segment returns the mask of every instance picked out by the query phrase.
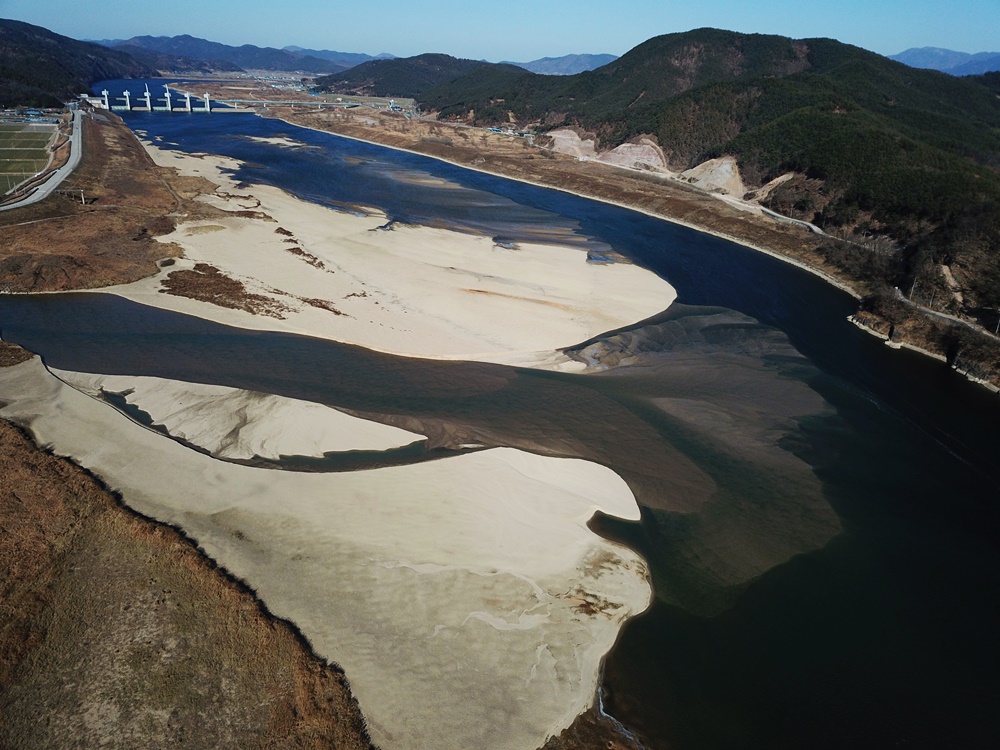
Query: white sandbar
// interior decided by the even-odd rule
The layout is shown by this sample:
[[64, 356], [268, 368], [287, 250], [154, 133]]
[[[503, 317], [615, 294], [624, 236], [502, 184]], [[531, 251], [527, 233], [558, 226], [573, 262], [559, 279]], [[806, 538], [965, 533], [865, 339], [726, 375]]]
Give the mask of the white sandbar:
[[[176, 231], [160, 239], [182, 245], [185, 257], [155, 277], [106, 290], [136, 301], [242, 327], [293, 331], [360, 345], [381, 351], [422, 357], [468, 359], [548, 367], [579, 367], [551, 353], [612, 329], [636, 322], [667, 309], [677, 295], [671, 286], [652, 272], [628, 263], [590, 263], [582, 248], [526, 243], [514, 250], [496, 246], [490, 238], [435, 228], [398, 225], [389, 232], [377, 229], [388, 221], [384, 215], [357, 216], [302, 201], [277, 188], [259, 185], [241, 188], [222, 170], [235, 164], [221, 157], [188, 155], [145, 145], [158, 164], [177, 168], [182, 174], [203, 176], [225, 187], [203, 200], [228, 210], [256, 210], [272, 218], [233, 217], [180, 223]], [[283, 320], [160, 293], [162, 277], [201, 261], [244, 283], [250, 292], [265, 295], [286, 307]], [[305, 300], [323, 300], [342, 314], [310, 304]]]
[[52, 370], [60, 379], [88, 395], [99, 396], [102, 392], [123, 395], [127, 403], [145, 411], [155, 424], [174, 437], [180, 438], [219, 457], [241, 459], [257, 457], [274, 459], [284, 456], [321, 456], [328, 452], [389, 450], [420, 440], [423, 436], [395, 427], [355, 417], [324, 405], [290, 398], [215, 385], [181, 382], [152, 377], [108, 376]]

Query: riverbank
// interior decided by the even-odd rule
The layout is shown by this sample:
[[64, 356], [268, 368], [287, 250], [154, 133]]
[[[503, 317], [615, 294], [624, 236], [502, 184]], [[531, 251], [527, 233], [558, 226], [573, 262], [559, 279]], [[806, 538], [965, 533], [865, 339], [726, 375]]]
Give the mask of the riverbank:
[[[175, 529], [133, 512], [106, 484], [71, 461], [37, 447], [25, 431], [0, 418], [0, 524], [5, 539], [0, 551], [0, 743], [6, 747], [135, 746], [182, 744], [194, 747], [265, 748], [288, 745], [315, 748], [371, 749], [363, 719], [342, 670], [317, 658], [296, 628], [273, 617], [246, 586], [223, 572]], [[0, 341], [0, 381], [8, 370], [31, 365], [31, 354]]]
[[750, 212], [733, 201], [659, 174], [570, 156], [531, 146], [525, 140], [443, 123], [413, 120], [378, 111], [355, 115], [322, 113], [304, 108], [271, 107], [268, 114], [293, 125], [334, 134], [440, 160], [467, 169], [503, 177], [632, 210], [737, 243], [792, 264], [859, 298], [862, 294], [840, 278], [815, 250], [825, 240], [804, 227], [777, 221], [759, 212]]

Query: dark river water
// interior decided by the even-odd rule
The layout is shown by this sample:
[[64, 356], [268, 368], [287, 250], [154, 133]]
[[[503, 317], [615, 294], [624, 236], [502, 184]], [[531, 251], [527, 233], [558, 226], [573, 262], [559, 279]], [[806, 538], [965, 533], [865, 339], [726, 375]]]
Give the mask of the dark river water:
[[[236, 179], [277, 185], [302, 197], [346, 210], [376, 207], [398, 221], [450, 227], [511, 239], [556, 239], [597, 256], [613, 251], [660, 274], [678, 290], [678, 304], [657, 318], [591, 342], [580, 357], [630, 355], [632, 365], [585, 376], [549, 373], [483, 364], [406, 359], [300, 336], [239, 330], [97, 294], [0, 296], [0, 332], [60, 368], [112, 374], [148, 375], [242, 387], [317, 401], [387, 421], [421, 426], [432, 444], [504, 445], [598, 461], [618, 471], [634, 490], [644, 513], [640, 524], [595, 518], [594, 528], [635, 548], [650, 562], [656, 598], [651, 610], [628, 625], [606, 664], [606, 708], [656, 748], [773, 748], [1000, 747], [1000, 399], [935, 361], [889, 348], [846, 321], [854, 301], [809, 274], [743, 247], [626, 210], [250, 115], [130, 114], [126, 121], [170, 148], [227, 155], [245, 162]], [[304, 145], [280, 148], [250, 139], [283, 135]], [[405, 460], [437, 459], [440, 449]]]

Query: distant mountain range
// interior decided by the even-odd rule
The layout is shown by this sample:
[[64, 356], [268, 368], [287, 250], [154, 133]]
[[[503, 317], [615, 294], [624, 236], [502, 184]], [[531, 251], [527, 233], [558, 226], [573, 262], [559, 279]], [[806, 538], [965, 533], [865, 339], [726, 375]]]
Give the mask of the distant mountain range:
[[228, 69], [258, 70], [295, 71], [306, 73], [330, 73], [350, 67], [350, 63], [336, 61], [269, 47], [257, 47], [251, 44], [245, 44], [239, 47], [213, 42], [186, 34], [178, 36], [137, 36], [130, 39], [106, 39], [96, 42], [112, 49], [137, 48], [177, 58], [222, 64]]
[[98, 80], [156, 75], [156, 70], [124, 52], [106, 49], [97, 45], [74, 40], [40, 27], [17, 21], [0, 19], [0, 107], [23, 106], [61, 106], [66, 99], [75, 98], [76, 94], [89, 92], [91, 83]]
[[571, 75], [595, 69], [619, 59], [615, 55], [607, 54], [571, 54], [559, 57], [547, 57], [529, 62], [515, 62], [505, 61], [501, 64], [514, 65], [538, 74], [553, 75]]
[[[281, 49], [257, 47], [253, 45], [232, 46], [187, 35], [170, 37], [139, 36], [124, 40], [120, 39], [93, 40], [103, 46], [127, 51], [141, 61], [163, 70], [205, 70], [226, 71], [249, 70], [292, 71], [315, 74], [335, 74], [369, 61], [397, 59], [394, 55], [387, 53], [374, 55], [288, 46]], [[613, 54], [575, 54], [558, 57], [548, 57], [525, 63], [503, 63], [517, 66], [540, 74], [567, 75], [594, 69], [617, 59]]]
[[151, 68], [163, 72], [172, 72], [195, 73], [203, 75], [222, 72], [243, 72], [241, 66], [222, 60], [202, 59], [191, 57], [174, 55], [147, 49], [131, 44], [122, 43], [112, 48], [130, 55], [138, 61]]
[[397, 56], [387, 53], [383, 53], [373, 56], [362, 53], [348, 53], [329, 50], [320, 50], [308, 49], [295, 46], [285, 46], [283, 50], [291, 53], [309, 56], [330, 61], [344, 66], [345, 69], [373, 59], [392, 59]]
[[925, 47], [921, 48], [911, 48], [889, 58], [916, 68], [932, 69], [958, 76], [977, 75], [1000, 70], [1000, 52], [983, 52], [972, 54], [934, 47]]

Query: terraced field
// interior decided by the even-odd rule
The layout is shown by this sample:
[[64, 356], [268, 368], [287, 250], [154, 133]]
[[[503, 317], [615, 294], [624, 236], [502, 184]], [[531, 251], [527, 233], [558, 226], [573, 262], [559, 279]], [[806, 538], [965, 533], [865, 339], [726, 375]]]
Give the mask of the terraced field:
[[43, 170], [48, 163], [49, 157], [48, 147], [56, 129], [56, 125], [33, 123], [0, 123], [0, 194], [6, 193], [26, 179]]

